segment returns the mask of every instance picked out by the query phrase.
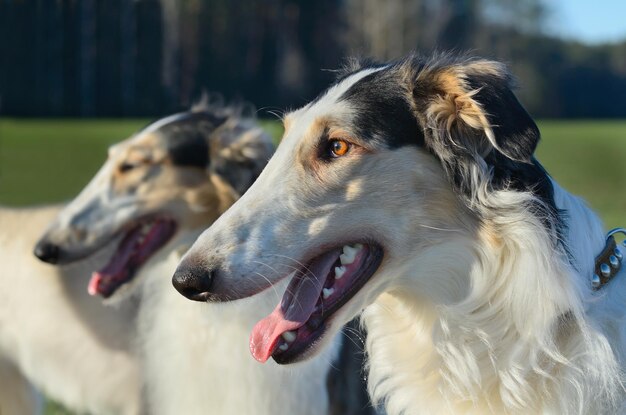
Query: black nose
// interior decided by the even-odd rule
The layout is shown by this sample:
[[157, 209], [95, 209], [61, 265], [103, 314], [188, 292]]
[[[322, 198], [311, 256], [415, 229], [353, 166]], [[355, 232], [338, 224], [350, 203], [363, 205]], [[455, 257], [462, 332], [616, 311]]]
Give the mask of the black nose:
[[34, 255], [43, 261], [49, 263], [54, 264], [58, 263], [60, 254], [60, 250], [58, 246], [54, 244], [50, 243], [46, 241], [40, 241], [36, 246], [34, 250]]
[[172, 282], [175, 288], [184, 296], [192, 300], [205, 302], [211, 299], [211, 295], [210, 290], [213, 282], [214, 272], [205, 268], [197, 266], [186, 266], [183, 262], [177, 269], [172, 279]]

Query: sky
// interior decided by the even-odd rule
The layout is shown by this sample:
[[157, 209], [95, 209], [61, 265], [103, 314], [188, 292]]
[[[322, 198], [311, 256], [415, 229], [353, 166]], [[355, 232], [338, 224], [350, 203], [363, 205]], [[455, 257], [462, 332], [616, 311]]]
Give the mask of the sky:
[[549, 17], [546, 23], [546, 30], [550, 33], [566, 38], [578, 40], [585, 43], [594, 44], [609, 42], [615, 42], [626, 39], [626, 0], [543, 0], [549, 11]]

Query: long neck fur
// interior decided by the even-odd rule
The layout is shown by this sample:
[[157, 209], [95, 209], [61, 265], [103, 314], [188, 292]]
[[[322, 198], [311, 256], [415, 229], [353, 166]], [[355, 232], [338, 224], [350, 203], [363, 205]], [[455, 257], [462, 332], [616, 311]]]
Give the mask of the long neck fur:
[[[612, 350], [612, 345], [620, 330], [606, 322], [607, 316], [589, 310], [610, 308], [613, 300], [601, 298], [591, 291], [589, 282], [594, 268], [594, 258], [604, 247], [604, 235], [599, 218], [581, 201], [555, 185], [555, 202], [564, 215], [567, 227], [561, 233], [565, 241], [555, 242], [555, 235], [529, 208], [532, 195], [521, 192], [497, 191], [490, 194], [476, 232], [460, 237], [415, 257], [411, 262], [396, 270], [407, 283], [399, 290], [381, 295], [362, 315], [368, 332], [367, 349], [369, 360], [369, 389], [374, 402], [385, 406], [388, 414], [535, 413], [551, 414], [616, 413], [623, 397], [622, 374], [618, 361], [623, 359]], [[465, 294], [445, 304], [433, 304], [410, 283], [419, 278], [435, 278], [448, 284], [449, 291], [465, 285]], [[499, 208], [496, 213], [488, 205]]]

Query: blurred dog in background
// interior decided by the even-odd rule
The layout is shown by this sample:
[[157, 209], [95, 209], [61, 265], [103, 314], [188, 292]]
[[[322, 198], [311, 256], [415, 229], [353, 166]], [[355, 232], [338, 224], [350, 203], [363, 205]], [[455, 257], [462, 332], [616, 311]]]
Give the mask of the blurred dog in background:
[[[128, 319], [127, 332], [138, 332], [134, 342], [139, 360], [146, 411], [158, 414], [229, 414], [249, 413], [264, 414], [287, 413], [312, 414], [327, 413], [330, 405], [326, 382], [339, 340], [325, 354], [295, 370], [276, 365], [270, 369], [261, 367], [249, 358], [245, 340], [252, 325], [277, 299], [276, 292], [268, 291], [265, 297], [227, 307], [189, 303], [172, 289], [170, 277], [186, 248], [248, 188], [261, 171], [273, 150], [270, 139], [251, 117], [242, 115], [236, 109], [212, 106], [203, 101], [189, 111], [156, 121], [127, 140], [112, 147], [107, 161], [85, 189], [63, 209], [38, 243], [35, 252], [43, 260], [58, 264], [68, 264], [103, 250], [109, 253], [109, 260], [94, 271], [88, 284], [83, 285], [93, 295], [97, 295], [122, 308], [137, 302], [139, 311], [137, 322]], [[98, 376], [105, 379], [117, 370], [114, 364]]]
[[85, 289], [91, 269], [104, 259], [101, 254], [65, 267], [54, 267], [43, 263], [32, 255], [32, 250], [39, 236], [60, 211], [62, 206], [20, 209], [0, 208], [0, 263], [0, 370], [0, 414], [7, 415], [35, 414], [40, 412], [43, 401], [37, 396], [34, 388], [51, 396], [76, 411], [98, 414], [113, 413], [132, 415], [140, 413], [140, 385], [138, 367], [131, 351], [132, 330], [136, 309], [134, 304], [128, 303], [116, 308], [107, 307], [88, 295]]
[[[74, 411], [98, 414], [141, 414], [141, 384], [135, 348], [136, 317], [140, 298], [129, 298], [136, 280], [143, 279], [149, 267], [177, 245], [176, 238], [188, 230], [209, 223], [250, 184], [271, 152], [272, 144], [253, 119], [241, 117], [233, 111], [211, 109], [204, 100], [190, 111], [158, 120], [127, 140], [110, 148], [108, 159], [95, 180], [69, 205], [22, 209], [0, 208], [2, 270], [0, 274], [0, 406], [3, 414], [38, 413], [42, 404], [33, 387], [53, 397]], [[115, 307], [106, 307], [94, 294], [112, 298]], [[40, 259], [59, 266], [50, 266], [39, 261], [30, 253], [36, 244], [35, 253]], [[263, 156], [257, 164], [249, 157], [256, 151]], [[208, 162], [211, 154], [215, 163]]]

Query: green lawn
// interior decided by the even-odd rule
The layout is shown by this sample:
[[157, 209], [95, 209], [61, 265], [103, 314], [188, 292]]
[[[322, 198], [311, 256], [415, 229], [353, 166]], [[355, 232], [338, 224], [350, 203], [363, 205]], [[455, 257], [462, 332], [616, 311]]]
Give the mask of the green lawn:
[[[129, 136], [135, 131], [148, 123], [146, 119], [118, 120], [38, 120], [0, 119], [0, 204], [23, 205], [63, 201], [71, 198], [80, 191], [105, 160], [108, 146]], [[282, 132], [281, 126], [274, 122], [263, 122], [270, 132], [278, 138]]]
[[[147, 120], [36, 120], [0, 119], [0, 204], [21, 205], [55, 202], [70, 199], [83, 187], [105, 159], [107, 146], [126, 137], [145, 124]], [[540, 123], [543, 139], [538, 151], [540, 159], [550, 173], [567, 189], [586, 198], [592, 207], [598, 210], [608, 226], [626, 225], [626, 183], [622, 180], [626, 175], [626, 121], [545, 121]], [[281, 129], [277, 123], [269, 121], [263, 124], [276, 137], [280, 137]]]
[[[70, 199], [82, 188], [103, 162], [109, 145], [127, 137], [148, 122], [142, 119], [119, 120], [27, 120], [0, 118], [0, 204], [17, 205], [40, 204]], [[608, 227], [622, 226], [626, 224], [626, 121], [544, 121], [540, 123], [543, 138], [537, 154], [541, 162], [563, 187], [587, 199], [590, 205], [598, 210]], [[277, 140], [282, 129], [278, 123], [269, 121], [263, 124]], [[68, 413], [55, 404], [48, 404], [47, 415], [62, 415]]]
[[542, 132], [542, 141], [538, 150], [538, 157], [548, 171], [565, 189], [586, 199], [590, 206], [598, 211], [608, 228], [626, 225], [626, 121], [545, 121], [538, 124]]

